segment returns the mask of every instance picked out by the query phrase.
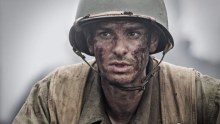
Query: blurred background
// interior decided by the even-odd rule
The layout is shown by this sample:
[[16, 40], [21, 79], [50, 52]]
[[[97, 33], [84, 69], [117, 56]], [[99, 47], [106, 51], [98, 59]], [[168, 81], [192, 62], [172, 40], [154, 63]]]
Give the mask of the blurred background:
[[[68, 40], [68, 32], [74, 21], [75, 13], [78, 0], [62, 0], [57, 1], [35, 0], [0, 0], [0, 124], [6, 124], [10, 123], [21, 107], [30, 91], [33, 84], [45, 76], [55, 68], [59, 66], [69, 64], [81, 62], [82, 60], [73, 53]], [[219, 43], [220, 35], [220, 15], [219, 0], [165, 0], [168, 12], [170, 29], [175, 41], [175, 48], [169, 52], [165, 58], [165, 61], [179, 65], [194, 68], [205, 74], [209, 75], [216, 78], [220, 78], [220, 41]], [[160, 57], [160, 55], [155, 56]]]

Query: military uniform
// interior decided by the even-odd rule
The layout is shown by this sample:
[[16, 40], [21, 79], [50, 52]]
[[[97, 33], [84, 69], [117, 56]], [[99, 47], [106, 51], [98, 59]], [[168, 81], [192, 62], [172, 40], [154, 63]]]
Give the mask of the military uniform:
[[[219, 108], [220, 102], [220, 81], [205, 75], [203, 75], [194, 69], [177, 66], [164, 62], [159, 65], [159, 70], [150, 81], [145, 90], [141, 101], [136, 113], [130, 123], [144, 124], [146, 123], [157, 124], [161, 123], [166, 124], [219, 124], [220, 122]], [[90, 124], [95, 123], [108, 124], [109, 120], [105, 112], [105, 104], [104, 95], [100, 86], [100, 78], [89, 66], [84, 63], [66, 66], [58, 68], [48, 76], [34, 85], [29, 96], [18, 114], [14, 120], [14, 124], [34, 123], [45, 124], [43, 123], [60, 124]], [[93, 62], [93, 66], [97, 69], [95, 61]], [[151, 63], [155, 63], [157, 61], [153, 59]]]

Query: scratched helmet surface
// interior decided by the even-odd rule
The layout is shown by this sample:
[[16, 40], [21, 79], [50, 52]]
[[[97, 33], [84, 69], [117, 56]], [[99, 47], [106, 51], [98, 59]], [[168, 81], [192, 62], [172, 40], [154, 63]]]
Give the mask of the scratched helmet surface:
[[94, 22], [107, 19], [138, 19], [146, 21], [148, 23], [150, 23], [161, 32], [157, 49], [154, 53], [149, 53], [152, 54], [157, 53], [162, 51], [166, 53], [167, 52], [171, 49], [173, 48], [174, 44], [173, 39], [171, 35], [168, 30], [168, 21], [167, 14], [164, 2], [163, 0], [80, 0], [77, 11], [75, 19], [76, 19], [69, 33], [69, 39], [74, 51], [76, 52], [77, 51], [85, 53], [93, 56], [89, 51], [87, 45], [86, 37], [84, 35], [82, 29], [83, 26], [87, 24], [95, 24], [92, 22]]

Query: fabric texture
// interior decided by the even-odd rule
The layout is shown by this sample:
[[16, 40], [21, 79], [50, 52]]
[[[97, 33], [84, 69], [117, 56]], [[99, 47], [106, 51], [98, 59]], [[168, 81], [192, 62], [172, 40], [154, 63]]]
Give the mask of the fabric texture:
[[[42, 80], [34, 85], [25, 103], [13, 121], [14, 124], [23, 124], [27, 123], [42, 124], [77, 124], [84, 121], [82, 117], [86, 113], [82, 111], [85, 109], [86, 103], [89, 99], [92, 101], [91, 96], [96, 95], [101, 97], [96, 99], [101, 102], [97, 103], [98, 108], [94, 110], [88, 110], [85, 112], [89, 112], [103, 111], [103, 104], [101, 91], [96, 94], [89, 94], [95, 90], [102, 89], [90, 82], [98, 82], [99, 79], [95, 72], [91, 70], [89, 66], [84, 63], [80, 63], [80, 64], [61, 67], [57, 69]], [[162, 124], [173, 124], [177, 123], [184, 124], [218, 124], [220, 121], [219, 109], [220, 101], [220, 81], [216, 79], [201, 74], [193, 69], [176, 66], [168, 63], [162, 62], [160, 65], [160, 69], [158, 75], [158, 94], [160, 99], [159, 108], [161, 114]], [[106, 116], [98, 116], [94, 122], [101, 122], [101, 120], [106, 119]], [[145, 100], [142, 100], [143, 107], [148, 105]], [[140, 123], [145, 121], [137, 117]], [[97, 69], [95, 62], [91, 62]], [[101, 113], [100, 115], [105, 115], [105, 113]], [[147, 91], [153, 90], [153, 87], [151, 89]], [[157, 124], [160, 122], [154, 122]]]
[[[110, 122], [105, 110], [106, 103], [105, 100], [100, 84], [100, 77], [95, 73], [91, 73], [91, 75], [89, 75], [88, 81], [86, 84], [84, 97], [85, 101], [83, 103], [82, 108], [82, 112], [80, 118], [79, 124], [88, 124], [97, 123], [106, 124], [110, 124]], [[160, 99], [159, 92], [159, 73], [156, 73], [152, 79], [151, 77], [151, 79], [147, 85], [134, 117], [130, 120], [130, 124], [151, 124], [155, 123], [159, 124], [162, 123], [160, 111], [160, 102], [159, 97]], [[153, 66], [153, 61], [150, 61], [148, 65], [147, 71], [148, 71], [152, 70]]]

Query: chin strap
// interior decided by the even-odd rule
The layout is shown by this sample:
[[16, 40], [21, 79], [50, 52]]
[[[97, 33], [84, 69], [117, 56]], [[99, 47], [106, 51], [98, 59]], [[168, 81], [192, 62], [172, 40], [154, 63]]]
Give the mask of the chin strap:
[[157, 61], [157, 65], [150, 71], [146, 77], [147, 78], [144, 78], [141, 82], [141, 84], [129, 84], [125, 85], [115, 84], [110, 82], [109, 84], [114, 86], [122, 90], [129, 91], [141, 90], [139, 91], [143, 90], [143, 91], [145, 90], [147, 85], [151, 79], [153, 76], [154, 78], [154, 74], [159, 71], [159, 65], [162, 61], [164, 58], [166, 53], [164, 51], [161, 59], [158, 63]]
[[[173, 42], [174, 41], [169, 41], [170, 39], [167, 39], [169, 42], [166, 43], [168, 43], [165, 47], [163, 51], [162, 56], [159, 62], [158, 61], [155, 67], [153, 67], [153, 68], [141, 82], [141, 84], [128, 84], [124, 85], [116, 84], [110, 82], [109, 84], [118, 88], [122, 90], [128, 91], [132, 91], [139, 90], [141, 91], [146, 89], [147, 84], [148, 84], [152, 77], [154, 77], [155, 73], [158, 72], [159, 68], [159, 64], [161, 63], [164, 58], [166, 53], [173, 48], [174, 44], [173, 46]], [[73, 47], [73, 51], [80, 57], [81, 57], [84, 62], [88, 64], [87, 65], [101, 77], [105, 78], [105, 76], [97, 70], [91, 65], [90, 65], [86, 59], [86, 57], [82, 54], [80, 50], [77, 49], [77, 42], [74, 46], [72, 42], [71, 42]], [[166, 36], [163, 31], [161, 31], [165, 37], [166, 37]], [[75, 31], [75, 36], [77, 36], [76, 32]], [[160, 29], [159, 27], [158, 29]]]
[[[142, 90], [144, 91], [145, 90], [147, 85], [152, 77], [154, 77], [154, 74], [159, 71], [159, 64], [161, 63], [165, 56], [166, 52], [163, 51], [162, 57], [155, 67], [147, 74], [146, 78], [143, 79], [143, 81], [141, 81], [141, 84], [128, 84], [124, 85], [116, 84], [110, 82], [109, 84], [118, 88], [122, 90], [129, 91], [133, 91], [138, 90], [142, 91]], [[78, 56], [82, 58], [85, 63], [87, 63], [87, 65], [91, 67], [92, 70], [96, 72], [99, 76], [105, 78], [101, 73], [92, 66], [90, 65], [86, 59], [86, 57], [81, 53], [82, 52], [78, 50], [73, 48], [73, 50]]]
[[93, 72], [94, 71], [101, 76], [102, 76], [101, 73], [98, 72], [94, 67], [90, 65], [86, 59], [86, 57], [81, 53], [82, 52], [76, 49], [74, 47], [73, 50], [79, 57], [81, 57], [82, 60], [91, 68], [92, 68]]
[[146, 87], [150, 80], [159, 69], [159, 67], [154, 68], [150, 73], [149, 72], [145, 79], [144, 80], [140, 82], [142, 83], [140, 84], [132, 84], [122, 85], [118, 84], [110, 83], [109, 84], [118, 88], [122, 90], [129, 91], [133, 91], [138, 90], [142, 91], [143, 89], [143, 92], [146, 88]]

